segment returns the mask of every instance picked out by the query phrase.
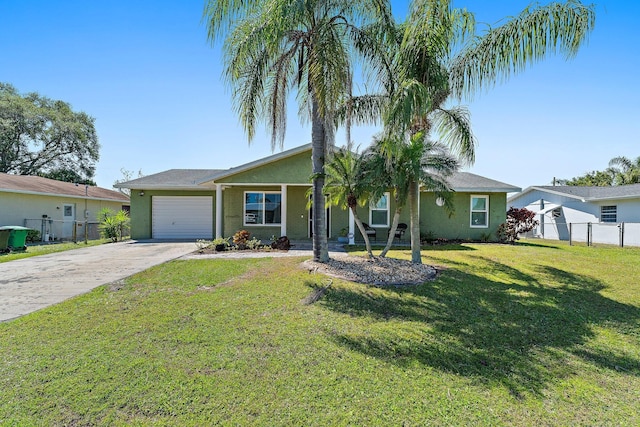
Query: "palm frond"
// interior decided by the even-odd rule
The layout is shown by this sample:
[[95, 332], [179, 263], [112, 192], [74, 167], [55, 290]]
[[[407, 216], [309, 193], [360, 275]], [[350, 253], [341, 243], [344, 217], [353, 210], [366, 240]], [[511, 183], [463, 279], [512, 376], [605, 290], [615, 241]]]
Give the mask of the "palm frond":
[[438, 134], [440, 141], [446, 145], [463, 160], [468, 164], [472, 164], [475, 160], [475, 151], [476, 141], [471, 128], [470, 115], [468, 109], [463, 106], [457, 106], [449, 109], [439, 109], [433, 112], [432, 118], [434, 125], [434, 131]]
[[504, 25], [489, 29], [486, 33], [469, 44], [456, 56], [451, 67], [451, 84], [454, 95], [459, 98], [472, 96], [474, 92], [489, 88], [513, 75], [522, 71], [528, 66], [553, 53], [563, 53], [567, 59], [575, 56], [579, 48], [587, 39], [595, 24], [595, 13], [593, 5], [587, 6], [576, 0], [570, 0], [565, 3], [554, 2], [544, 6], [526, 9], [518, 16], [507, 21]]

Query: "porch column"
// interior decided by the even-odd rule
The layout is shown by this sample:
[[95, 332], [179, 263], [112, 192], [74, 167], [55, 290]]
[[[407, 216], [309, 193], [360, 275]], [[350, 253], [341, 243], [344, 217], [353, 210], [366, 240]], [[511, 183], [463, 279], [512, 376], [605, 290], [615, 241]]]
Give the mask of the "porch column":
[[281, 187], [281, 236], [287, 236], [287, 185], [283, 184]]
[[355, 244], [355, 221], [353, 213], [351, 209], [348, 209], [349, 215], [349, 225], [348, 232], [349, 244], [352, 244], [351, 245]]
[[222, 184], [216, 184], [216, 217], [215, 222], [216, 220], [215, 226], [216, 230], [215, 235], [216, 238], [223, 237], [223, 230], [222, 226], [223, 212]]

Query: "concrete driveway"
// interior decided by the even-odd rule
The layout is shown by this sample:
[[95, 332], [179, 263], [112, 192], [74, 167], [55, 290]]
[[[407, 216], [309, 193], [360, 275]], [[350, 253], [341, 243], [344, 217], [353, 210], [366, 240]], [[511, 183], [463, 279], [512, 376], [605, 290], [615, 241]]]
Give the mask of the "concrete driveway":
[[0, 263], [0, 322], [15, 318], [89, 291], [94, 288], [129, 276], [155, 265], [180, 257], [196, 250], [194, 242], [129, 241], [83, 248], [62, 252]]

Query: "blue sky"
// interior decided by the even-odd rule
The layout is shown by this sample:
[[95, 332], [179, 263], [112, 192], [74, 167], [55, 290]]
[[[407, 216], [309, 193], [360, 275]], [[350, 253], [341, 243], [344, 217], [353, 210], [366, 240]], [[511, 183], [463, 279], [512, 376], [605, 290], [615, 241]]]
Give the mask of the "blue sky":
[[[36, 91], [51, 98], [63, 100], [94, 117], [102, 149], [95, 179], [99, 186], [110, 188], [115, 180], [122, 177], [121, 168], [147, 175], [173, 168], [228, 168], [272, 154], [268, 134], [260, 130], [250, 147], [231, 105], [231, 93], [222, 80], [221, 48], [209, 45], [201, 18], [204, 0], [151, 0], [97, 2], [82, 0], [3, 0], [0, 4], [0, 81], [13, 84], [21, 93]], [[618, 156], [640, 157], [638, 138], [640, 131], [640, 84], [636, 76], [640, 65], [640, 32], [633, 29], [640, 12], [640, 2], [608, 0], [596, 3], [597, 23], [588, 43], [571, 62], [554, 56], [474, 99], [470, 106], [474, 132], [479, 142], [475, 165], [468, 171], [522, 187], [549, 184], [553, 178], [570, 178], [592, 170], [605, 169], [610, 158]], [[457, 0], [456, 5], [474, 11], [479, 22], [494, 24], [506, 16], [515, 15], [531, 2], [524, 0]], [[310, 142], [310, 127], [299, 125], [295, 107], [289, 115], [285, 150]], [[353, 139], [362, 146], [368, 145], [376, 129], [363, 128], [354, 130]], [[409, 1], [394, 1], [394, 13], [403, 16]]]

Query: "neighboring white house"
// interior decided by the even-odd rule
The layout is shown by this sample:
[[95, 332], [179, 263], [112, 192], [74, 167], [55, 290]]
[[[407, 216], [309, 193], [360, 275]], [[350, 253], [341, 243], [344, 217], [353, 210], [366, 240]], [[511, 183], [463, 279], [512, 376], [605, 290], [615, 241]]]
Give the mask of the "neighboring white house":
[[[42, 240], [70, 240], [79, 232], [83, 234], [85, 221], [89, 223], [96, 221], [98, 212], [105, 207], [115, 211], [124, 210], [128, 211], [130, 206], [129, 197], [119, 192], [99, 187], [64, 182], [36, 176], [29, 176], [0, 173], [0, 226], [23, 226], [40, 231]], [[98, 238], [97, 228], [93, 227], [86, 232], [92, 238]]]
[[640, 246], [640, 184], [622, 186], [600, 187], [566, 186], [533, 186], [507, 199], [507, 206], [527, 209], [536, 212], [539, 225], [533, 232], [534, 236], [547, 239], [585, 241], [588, 235], [591, 242], [619, 244], [623, 241], [625, 245]]

